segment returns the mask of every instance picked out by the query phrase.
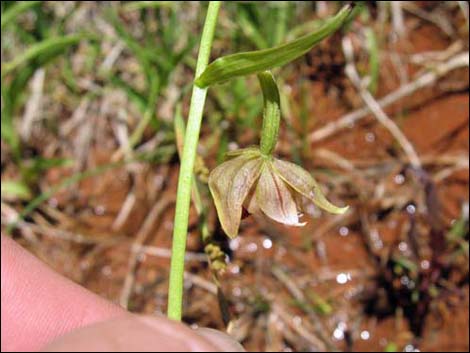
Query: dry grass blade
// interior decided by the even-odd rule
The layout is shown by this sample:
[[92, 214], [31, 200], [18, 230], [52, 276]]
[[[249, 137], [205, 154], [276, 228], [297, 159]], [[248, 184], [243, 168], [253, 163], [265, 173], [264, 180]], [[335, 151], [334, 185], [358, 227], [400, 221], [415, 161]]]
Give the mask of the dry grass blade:
[[[406, 97], [423, 88], [433, 84], [439, 79], [452, 71], [460, 68], [469, 66], [469, 52], [467, 51], [456, 55], [444, 63], [438, 65], [428, 71], [413, 81], [400, 87], [377, 101], [378, 105], [383, 109], [405, 97]], [[347, 128], [353, 124], [367, 117], [371, 112], [371, 108], [367, 106], [345, 115], [337, 120], [326, 125], [310, 134], [309, 139], [310, 142], [317, 142], [325, 139]]]
[[410, 164], [416, 169], [421, 169], [421, 162], [413, 146], [407, 138], [394, 122], [389, 118], [371, 94], [363, 85], [356, 68], [354, 62], [353, 49], [351, 41], [348, 37], [344, 37], [342, 42], [343, 46], [343, 50], [347, 61], [346, 69], [346, 73], [358, 90], [362, 98], [377, 119], [394, 137], [402, 147], [408, 157]]

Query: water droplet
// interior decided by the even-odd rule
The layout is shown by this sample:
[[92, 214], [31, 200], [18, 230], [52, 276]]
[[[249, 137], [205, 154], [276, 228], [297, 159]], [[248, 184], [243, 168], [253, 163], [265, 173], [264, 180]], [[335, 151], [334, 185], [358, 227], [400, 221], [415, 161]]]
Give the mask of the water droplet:
[[407, 344], [409, 345], [406, 345], [403, 351], [408, 352], [420, 352], [420, 350], [416, 348], [411, 344]]
[[410, 214], [414, 214], [416, 211], [416, 207], [414, 205], [410, 204], [406, 207], [406, 211]]
[[337, 340], [341, 340], [344, 339], [344, 331], [339, 328], [336, 328], [333, 333], [333, 337]]
[[408, 250], [408, 244], [405, 242], [403, 241], [399, 243], [398, 247], [400, 251], [404, 252]]
[[399, 185], [403, 184], [405, 182], [405, 178], [403, 174], [397, 174], [394, 178], [395, 183]]
[[371, 132], [367, 133], [366, 132], [365, 139], [366, 141], [370, 143], [374, 142], [376, 138], [375, 134]]
[[94, 208], [94, 213], [99, 216], [101, 216], [105, 213], [106, 209], [103, 205], [99, 205]]
[[344, 237], [348, 235], [349, 234], [349, 230], [348, 227], [344, 226], [342, 226], [341, 228], [340, 226], [339, 233], [340, 235]]
[[370, 338], [370, 334], [369, 331], [365, 330], [361, 332], [360, 335], [361, 339], [366, 340], [368, 340]]
[[199, 328], [199, 325], [198, 325], [194, 323], [190, 325], [191, 328], [195, 330]]
[[102, 267], [101, 272], [103, 275], [108, 277], [109, 276], [112, 274], [112, 270], [111, 266], [107, 265]]
[[424, 270], [428, 270], [430, 267], [430, 261], [426, 260], [422, 260], [420, 264], [421, 268]]
[[249, 244], [248, 243], [247, 248], [246, 246], [247, 251], [252, 252], [256, 252], [258, 248], [257, 244], [253, 242]]
[[[336, 278], [337, 283], [342, 284], [344, 284], [348, 282], [348, 274], [344, 273], [341, 273], [337, 275]], [[350, 278], [350, 275], [349, 276]]]
[[272, 248], [273, 244], [273, 243], [270, 238], [266, 238], [264, 239], [262, 244], [265, 249], [269, 249]]
[[238, 274], [240, 271], [240, 267], [237, 265], [230, 265], [229, 268], [229, 272], [233, 274]]
[[404, 286], [408, 287], [408, 286], [410, 282], [410, 281], [409, 277], [405, 276], [402, 276], [400, 279], [401, 284]]
[[237, 238], [230, 240], [229, 245], [229, 246], [232, 251], [234, 251], [238, 250], [239, 246], [240, 246], [240, 242], [239, 238]]

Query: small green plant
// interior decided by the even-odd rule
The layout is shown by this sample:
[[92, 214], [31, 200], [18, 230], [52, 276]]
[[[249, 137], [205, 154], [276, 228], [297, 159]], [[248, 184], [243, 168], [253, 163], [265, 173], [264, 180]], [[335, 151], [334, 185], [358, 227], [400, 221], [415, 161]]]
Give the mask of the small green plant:
[[207, 66], [218, 14], [221, 2], [213, 1], [209, 5], [201, 40], [195, 75], [195, 84], [193, 88], [179, 176], [174, 226], [169, 290], [168, 317], [180, 321], [182, 312], [184, 260], [194, 164], [202, 117], [208, 87], [238, 77], [257, 73], [263, 94], [264, 102], [263, 123], [260, 146], [240, 150], [229, 153], [229, 160], [219, 166], [211, 173], [209, 184], [223, 229], [231, 237], [237, 236], [243, 204], [252, 213], [261, 211], [274, 220], [291, 225], [300, 225], [298, 214], [304, 199], [311, 201], [320, 207], [332, 213], [344, 213], [348, 207], [340, 208], [328, 202], [315, 181], [307, 171], [292, 163], [273, 158], [280, 122], [280, 102], [278, 88], [272, 75], [268, 70], [285, 65], [305, 54], [314, 46], [339, 29], [351, 14], [352, 6], [346, 5], [339, 12], [316, 31], [294, 40], [268, 49], [234, 54], [219, 58]]

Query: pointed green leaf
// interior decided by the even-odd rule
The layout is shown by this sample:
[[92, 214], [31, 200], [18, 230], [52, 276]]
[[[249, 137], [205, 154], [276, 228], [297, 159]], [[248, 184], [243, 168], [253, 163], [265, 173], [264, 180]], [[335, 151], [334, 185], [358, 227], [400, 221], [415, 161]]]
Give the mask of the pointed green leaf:
[[244, 201], [253, 185], [259, 176], [261, 167], [263, 160], [260, 158], [254, 158], [249, 155], [241, 155], [238, 157], [223, 163], [214, 169], [209, 176], [209, 188], [213, 197], [219, 219], [225, 233], [231, 238], [237, 237], [241, 218], [243, 201]]
[[219, 58], [212, 62], [199, 77], [195, 80], [195, 84], [202, 88], [218, 83], [223, 82], [234, 77], [256, 73], [284, 65], [294, 60], [308, 52], [311, 48], [340, 28], [351, 12], [352, 6], [347, 4], [339, 12], [316, 31], [293, 41], [268, 49], [234, 54]]
[[8, 8], [1, 16], [1, 29], [3, 30], [5, 26], [6, 26], [17, 18], [17, 16], [31, 8], [40, 4], [41, 4], [42, 1], [21, 1], [17, 2]]
[[50, 38], [32, 45], [21, 54], [17, 56], [12, 60], [6, 63], [2, 64], [1, 77], [4, 77], [21, 66], [44, 55], [48, 55], [49, 53], [53, 53], [53, 55], [50, 59], [58, 55], [71, 46], [79, 43], [83, 39], [94, 39], [89, 35], [83, 33], [79, 34], [73, 34], [60, 37], [56, 37]]
[[326, 198], [314, 178], [305, 170], [299, 166], [293, 163], [276, 159], [275, 159], [273, 163], [274, 168], [276, 169], [282, 179], [294, 189], [309, 199], [319, 207], [333, 214], [342, 214], [346, 212], [349, 207], [338, 207], [330, 203]]

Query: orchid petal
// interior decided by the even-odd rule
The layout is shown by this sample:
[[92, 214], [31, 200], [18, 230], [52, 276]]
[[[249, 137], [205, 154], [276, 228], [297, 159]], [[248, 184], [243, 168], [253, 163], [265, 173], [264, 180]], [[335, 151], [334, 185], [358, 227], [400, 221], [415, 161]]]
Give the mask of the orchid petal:
[[260, 176], [256, 190], [256, 201], [262, 211], [269, 217], [278, 222], [288, 225], [301, 226], [299, 222], [296, 204], [291, 191], [284, 182], [278, 175], [273, 168], [270, 162], [265, 164]]
[[250, 155], [243, 154], [238, 157], [223, 163], [214, 169], [209, 176], [209, 187], [212, 194], [222, 228], [231, 239], [237, 236], [242, 212], [242, 205], [250, 190], [260, 174], [263, 161], [259, 158], [254, 158]]
[[343, 207], [338, 207], [329, 202], [324, 195], [314, 178], [305, 170], [299, 166], [293, 163], [276, 159], [273, 160], [273, 165], [281, 178], [291, 187], [309, 199], [319, 207], [333, 214], [343, 214], [348, 210], [349, 206]]

